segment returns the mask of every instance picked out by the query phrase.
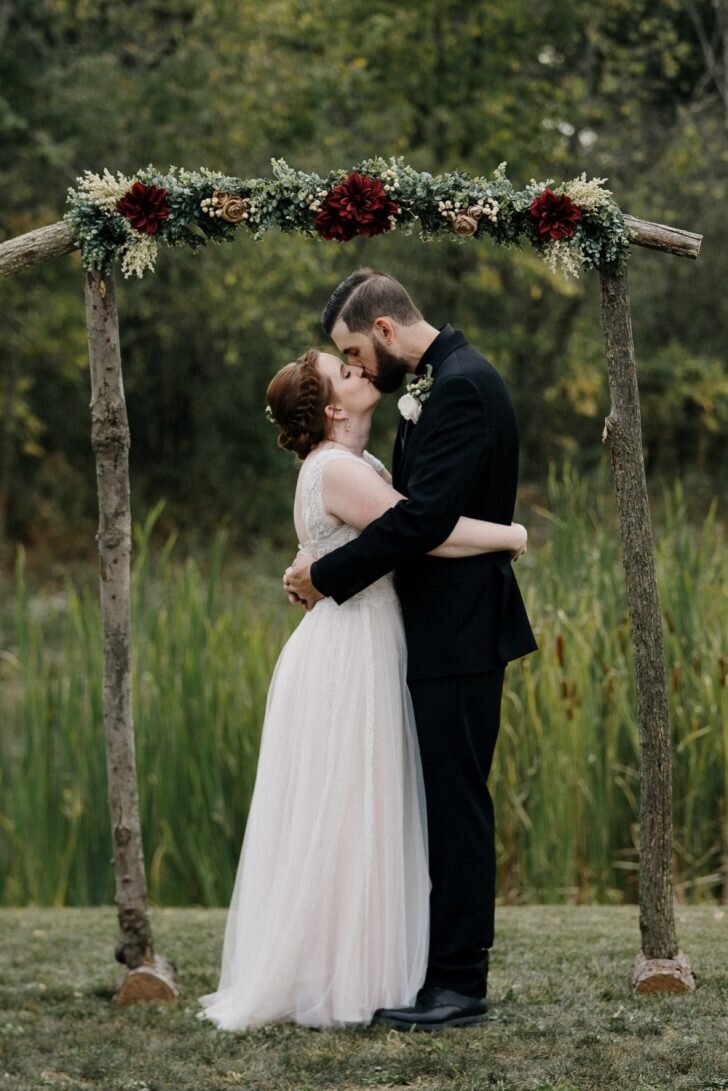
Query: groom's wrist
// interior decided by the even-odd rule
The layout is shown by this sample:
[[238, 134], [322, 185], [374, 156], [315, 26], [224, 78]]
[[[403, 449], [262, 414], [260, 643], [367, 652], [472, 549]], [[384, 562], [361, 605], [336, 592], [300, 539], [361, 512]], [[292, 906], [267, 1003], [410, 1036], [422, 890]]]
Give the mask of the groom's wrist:
[[320, 572], [321, 564], [321, 559], [313, 562], [310, 569], [310, 578], [315, 588], [318, 592], [326, 597], [330, 597], [329, 594], [325, 587], [325, 576]]
[[309, 574], [314, 587], [322, 596], [333, 599], [338, 605], [347, 600], [351, 593], [348, 589], [342, 590], [341, 581], [336, 581], [336, 567], [328, 562], [333, 553], [328, 557], [320, 558], [312, 563]]

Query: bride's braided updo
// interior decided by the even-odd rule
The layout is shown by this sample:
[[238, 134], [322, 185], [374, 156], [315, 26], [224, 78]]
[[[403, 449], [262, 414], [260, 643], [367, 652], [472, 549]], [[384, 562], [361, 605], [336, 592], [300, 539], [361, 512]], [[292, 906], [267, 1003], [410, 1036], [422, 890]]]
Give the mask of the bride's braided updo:
[[278, 446], [293, 451], [304, 460], [311, 449], [327, 437], [327, 423], [324, 408], [333, 401], [331, 384], [327, 378], [321, 375], [317, 365], [319, 353], [315, 350], [309, 350], [296, 360], [282, 368], [271, 381], [267, 389], [268, 416], [279, 429]]

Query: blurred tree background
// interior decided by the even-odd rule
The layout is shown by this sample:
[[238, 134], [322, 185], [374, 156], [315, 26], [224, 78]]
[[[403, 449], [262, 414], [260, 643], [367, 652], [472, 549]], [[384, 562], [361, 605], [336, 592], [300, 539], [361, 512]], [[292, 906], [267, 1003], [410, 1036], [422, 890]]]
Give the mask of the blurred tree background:
[[[639, 250], [630, 268], [648, 474], [690, 479], [689, 497], [725, 489], [725, 430], [728, 419], [726, 352], [728, 253], [728, 5], [725, 0], [541, 0], [421, 1], [417, 8], [390, 0], [130, 0], [0, 0], [0, 239], [60, 219], [66, 189], [84, 169], [132, 172], [144, 164], [205, 166], [246, 177], [268, 173], [271, 155], [308, 170], [346, 169], [366, 155], [403, 155], [419, 169], [488, 173], [504, 159], [516, 187], [530, 179], [605, 176], [620, 205], [632, 214], [705, 233], [699, 264]], [[402, 278], [431, 322], [457, 324], [506, 376], [516, 402], [523, 439], [522, 480], [540, 485], [549, 462], [568, 456], [586, 473], [606, 457], [599, 441], [608, 399], [595, 276], [569, 283], [549, 272], [533, 254], [394, 236], [339, 245], [271, 234], [258, 244], [248, 238], [198, 254], [162, 251], [156, 275], [120, 285], [122, 348], [131, 429], [133, 501], [137, 515], [166, 497], [160, 529], [205, 536], [221, 521], [229, 521], [234, 542], [249, 550], [262, 540], [289, 544], [292, 464], [276, 449], [263, 412], [265, 386], [274, 371], [310, 344], [322, 344], [318, 315], [333, 285], [359, 263], [375, 264]], [[89, 549], [96, 521], [95, 478], [89, 436], [89, 391], [79, 256], [73, 255], [0, 283], [0, 538], [65, 553]], [[378, 421], [373, 447], [386, 458], [397, 415], [392, 399]]]

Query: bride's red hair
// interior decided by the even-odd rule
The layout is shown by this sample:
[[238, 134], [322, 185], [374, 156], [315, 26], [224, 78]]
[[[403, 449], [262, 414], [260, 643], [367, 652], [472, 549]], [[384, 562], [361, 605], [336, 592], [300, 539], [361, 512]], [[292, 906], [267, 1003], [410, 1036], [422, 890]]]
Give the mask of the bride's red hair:
[[321, 374], [317, 365], [319, 354], [316, 350], [309, 350], [293, 362], [288, 364], [278, 371], [267, 388], [266, 397], [274, 422], [279, 427], [278, 446], [294, 451], [300, 459], [305, 459], [311, 449], [327, 437], [327, 423], [324, 408], [333, 401], [330, 381]]

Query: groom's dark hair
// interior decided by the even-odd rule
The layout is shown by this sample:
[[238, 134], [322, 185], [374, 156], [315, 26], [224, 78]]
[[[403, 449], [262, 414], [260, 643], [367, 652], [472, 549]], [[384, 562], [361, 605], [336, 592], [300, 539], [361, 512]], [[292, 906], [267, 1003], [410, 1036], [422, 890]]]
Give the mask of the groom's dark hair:
[[405, 326], [412, 325], [424, 318], [415, 306], [405, 288], [393, 277], [365, 266], [355, 271], [337, 286], [322, 312], [321, 321], [325, 333], [329, 336], [338, 319], [342, 319], [351, 332], [369, 332], [378, 316], [386, 316]]

